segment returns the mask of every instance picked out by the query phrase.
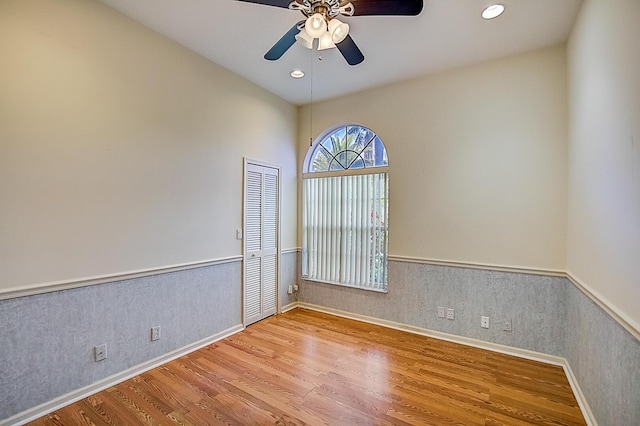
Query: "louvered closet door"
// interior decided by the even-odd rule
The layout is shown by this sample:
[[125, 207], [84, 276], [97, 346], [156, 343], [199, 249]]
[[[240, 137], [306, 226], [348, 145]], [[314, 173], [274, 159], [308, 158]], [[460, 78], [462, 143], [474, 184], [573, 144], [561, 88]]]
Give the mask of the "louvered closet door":
[[245, 325], [253, 323], [276, 313], [277, 309], [278, 270], [279, 262], [279, 169], [255, 164], [247, 162], [245, 170], [245, 247], [244, 251], [245, 259], [245, 284], [244, 293]]

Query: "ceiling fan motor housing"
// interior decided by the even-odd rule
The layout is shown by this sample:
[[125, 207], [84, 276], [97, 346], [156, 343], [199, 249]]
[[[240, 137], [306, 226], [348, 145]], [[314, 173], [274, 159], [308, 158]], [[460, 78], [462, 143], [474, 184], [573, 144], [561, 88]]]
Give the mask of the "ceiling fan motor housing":
[[340, 15], [352, 16], [354, 12], [354, 8], [351, 2], [342, 3], [338, 0], [318, 0], [314, 1], [304, 0], [294, 0], [289, 5], [289, 9], [301, 11], [306, 17], [312, 16], [314, 14], [318, 13], [325, 17], [327, 22], [331, 19]]

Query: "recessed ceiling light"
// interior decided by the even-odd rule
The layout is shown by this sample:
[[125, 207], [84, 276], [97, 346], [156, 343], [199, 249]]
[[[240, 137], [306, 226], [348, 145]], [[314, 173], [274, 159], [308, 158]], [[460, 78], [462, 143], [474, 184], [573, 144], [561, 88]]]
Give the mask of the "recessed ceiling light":
[[301, 70], [294, 70], [290, 72], [291, 77], [298, 79], [304, 77], [305, 73]]
[[496, 4], [489, 6], [483, 10], [482, 15], [483, 18], [487, 20], [495, 18], [499, 16], [504, 12], [505, 8], [505, 6], [501, 4]]

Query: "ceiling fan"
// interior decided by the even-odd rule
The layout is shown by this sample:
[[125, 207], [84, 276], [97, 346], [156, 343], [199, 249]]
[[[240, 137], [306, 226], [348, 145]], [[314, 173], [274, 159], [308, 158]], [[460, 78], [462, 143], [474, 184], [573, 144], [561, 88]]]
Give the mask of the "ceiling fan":
[[267, 60], [277, 60], [297, 41], [307, 48], [312, 49], [314, 40], [318, 38], [318, 51], [336, 46], [349, 65], [356, 65], [364, 61], [364, 56], [349, 34], [349, 25], [339, 20], [338, 16], [381, 16], [385, 15], [406, 16], [415, 16], [421, 13], [423, 6], [423, 0], [297, 0], [237, 0], [245, 2], [253, 3], [300, 11], [306, 18], [293, 26], [264, 56]]

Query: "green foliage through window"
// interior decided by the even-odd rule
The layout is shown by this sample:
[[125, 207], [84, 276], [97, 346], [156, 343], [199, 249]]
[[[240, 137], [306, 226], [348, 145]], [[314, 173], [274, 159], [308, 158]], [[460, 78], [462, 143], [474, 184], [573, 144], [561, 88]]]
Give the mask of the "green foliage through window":
[[317, 144], [311, 158], [309, 172], [334, 171], [386, 166], [388, 165], [387, 153], [379, 137], [368, 128], [355, 125], [348, 125], [336, 129], [325, 137], [321, 143]]

